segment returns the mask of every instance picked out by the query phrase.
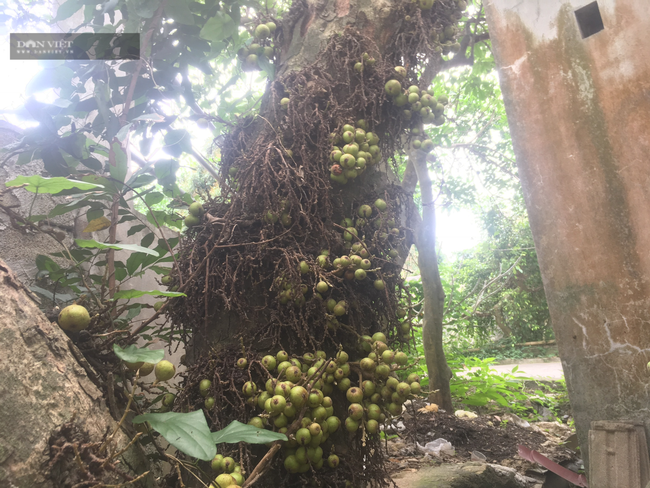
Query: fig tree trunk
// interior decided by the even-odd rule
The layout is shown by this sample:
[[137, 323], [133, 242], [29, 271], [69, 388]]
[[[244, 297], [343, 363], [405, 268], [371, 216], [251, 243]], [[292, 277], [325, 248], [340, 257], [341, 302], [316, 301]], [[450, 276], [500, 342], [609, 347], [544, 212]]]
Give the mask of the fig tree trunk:
[[[402, 412], [402, 405], [419, 383], [409, 373], [404, 353], [411, 339], [411, 312], [400, 307], [400, 298], [406, 293], [400, 274], [404, 260], [416, 239], [429, 250], [426, 231], [416, 238], [419, 219], [411, 194], [403, 189], [397, 176], [397, 161], [414, 133], [435, 118], [413, 102], [406, 109], [408, 87], [433, 105], [437, 124], [442, 122], [442, 107], [417, 79], [431, 59], [439, 65], [442, 38], [453, 42], [454, 27], [462, 12], [453, 0], [438, 0], [430, 9], [422, 9], [418, 3], [390, 0], [295, 1], [275, 33], [274, 79], [269, 82], [258, 115], [241, 121], [220, 145], [222, 154], [221, 195], [208, 203], [200, 224], [188, 230], [171, 286], [187, 294], [166, 306], [174, 324], [190, 341], [188, 360], [192, 365], [174, 408], [187, 411], [205, 406], [197, 385], [203, 378], [213, 381], [207, 395], [216, 398], [216, 406], [205, 411], [213, 428], [222, 428], [235, 418], [246, 423], [257, 416], [271, 429], [286, 433], [290, 439], [277, 456], [265, 458], [265, 469], [253, 470], [269, 450], [265, 445], [229, 450], [250, 477], [246, 486], [309, 486], [318, 479], [322, 486], [358, 486], [369, 482], [388, 485], [376, 424]], [[278, 382], [288, 380], [315, 391], [309, 407], [275, 411], [270, 396], [283, 394]], [[302, 462], [300, 428], [320, 423], [324, 432], [312, 435], [310, 462]], [[435, 386], [444, 379], [444, 354], [439, 355]], [[427, 280], [440, 281], [436, 268], [427, 263]], [[364, 406], [357, 415], [350, 403]], [[438, 302], [427, 305], [442, 312]], [[250, 68], [250, 57], [242, 65]]]

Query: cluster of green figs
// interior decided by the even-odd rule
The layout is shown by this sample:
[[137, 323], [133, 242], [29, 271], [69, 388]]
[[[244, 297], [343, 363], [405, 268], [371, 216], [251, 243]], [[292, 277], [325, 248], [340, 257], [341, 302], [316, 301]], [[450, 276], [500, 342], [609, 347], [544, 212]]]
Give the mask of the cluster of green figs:
[[[329, 326], [335, 330], [338, 326], [337, 318], [347, 314], [348, 305], [345, 300], [335, 300], [331, 295], [335, 287], [321, 271], [330, 271], [332, 275], [350, 281], [363, 282], [370, 280], [375, 290], [384, 291], [387, 285], [381, 277], [378, 269], [373, 268], [373, 257], [361, 235], [361, 229], [370, 224], [375, 228], [381, 241], [386, 242], [387, 246], [381, 257], [386, 260], [398, 258], [399, 252], [388, 243], [389, 236], [399, 237], [401, 233], [395, 221], [388, 212], [388, 203], [379, 197], [372, 205], [364, 204], [358, 208], [356, 218], [344, 218], [340, 223], [345, 248], [348, 252], [338, 257], [333, 256], [327, 248], [322, 250], [313, 262], [299, 261], [298, 270], [301, 275], [316, 273], [322, 277], [314, 285], [314, 296], [324, 301], [329, 316]], [[295, 284], [286, 279], [278, 279], [279, 289], [278, 299], [281, 305], [292, 304], [301, 308], [306, 302], [305, 297], [310, 288], [306, 283]]]
[[[342, 350], [329, 360], [324, 350], [293, 357], [284, 351], [262, 357], [261, 362], [271, 376], [262, 387], [252, 380], [243, 383], [242, 392], [250, 405], [260, 412], [247, 423], [261, 429], [270, 428], [277, 432], [288, 434], [292, 423], [302, 416], [299, 426], [295, 426], [282, 448], [285, 469], [291, 473], [302, 473], [311, 469], [336, 468], [341, 461], [332, 448], [326, 455], [323, 448], [330, 435], [342, 428], [351, 433], [362, 431], [371, 436], [378, 435], [382, 423], [394, 416], [401, 415], [404, 401], [422, 392], [417, 374], [411, 374], [404, 380], [398, 379], [397, 372], [408, 368], [408, 356], [403, 352], [389, 349], [385, 334], [379, 332], [371, 336], [361, 336], [356, 353], [362, 358], [351, 362], [349, 354]], [[343, 415], [335, 414], [332, 394], [345, 398]], [[240, 358], [237, 362], [237, 367], [243, 369], [248, 367], [248, 359]], [[218, 467], [228, 458], [219, 458]], [[230, 460], [226, 472], [231, 468]]]
[[[415, 122], [414, 126], [417, 126], [418, 119], [423, 124], [427, 125], [431, 124], [439, 126], [445, 123], [444, 111], [448, 101], [448, 97], [442, 93], [436, 97], [433, 88], [426, 89], [421, 89], [416, 85], [412, 85], [406, 88], [401, 85], [406, 76], [406, 69], [401, 66], [395, 67], [395, 77], [385, 83], [385, 92], [392, 101], [394, 105], [403, 109], [401, 115], [405, 120]], [[432, 142], [430, 148], [426, 149], [423, 142], [423, 150], [429, 151], [434, 148]]]
[[276, 30], [277, 26], [274, 22], [271, 21], [257, 25], [253, 33], [253, 38], [251, 43], [247, 47], [243, 47], [238, 51], [238, 55], [242, 62], [242, 66], [244, 70], [248, 71], [260, 69], [260, 58], [265, 58], [268, 60], [272, 60], [274, 56], [274, 47], [271, 41], [273, 34]]
[[334, 183], [347, 184], [349, 180], [354, 180], [368, 168], [381, 160], [381, 152], [379, 146], [379, 137], [375, 133], [368, 131], [365, 119], [359, 119], [355, 125], [347, 124], [343, 125], [341, 133], [335, 132], [330, 135], [330, 140], [333, 145], [330, 154], [330, 160], [333, 164], [330, 169], [330, 178]]

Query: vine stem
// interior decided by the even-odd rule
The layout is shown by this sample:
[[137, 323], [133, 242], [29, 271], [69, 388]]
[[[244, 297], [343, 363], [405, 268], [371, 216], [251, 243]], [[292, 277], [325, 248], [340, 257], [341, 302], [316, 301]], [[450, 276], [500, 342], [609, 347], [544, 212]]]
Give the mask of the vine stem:
[[129, 412], [134, 399], [135, 392], [137, 387], [137, 382], [139, 378], [140, 370], [138, 369], [135, 376], [130, 394], [129, 395], [129, 399], [123, 415], [115, 429], [111, 435], [106, 439], [102, 445], [99, 450], [100, 453], [104, 451], [104, 450], [113, 439], [121, 427], [125, 420]]

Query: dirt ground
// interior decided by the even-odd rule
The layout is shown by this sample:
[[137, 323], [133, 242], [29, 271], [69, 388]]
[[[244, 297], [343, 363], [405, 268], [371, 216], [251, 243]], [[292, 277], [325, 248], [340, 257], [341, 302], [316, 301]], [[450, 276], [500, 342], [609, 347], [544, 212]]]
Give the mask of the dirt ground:
[[[422, 467], [445, 463], [458, 463], [470, 461], [472, 451], [477, 451], [483, 454], [489, 463], [498, 464], [516, 469], [520, 474], [544, 480], [544, 469], [519, 457], [517, 453], [517, 446], [521, 444], [539, 452], [558, 463], [566, 464], [579, 458], [572, 447], [571, 440], [574, 430], [567, 425], [559, 422], [531, 422], [529, 427], [515, 425], [516, 421], [506, 415], [480, 415], [475, 419], [459, 418], [452, 413], [441, 411], [427, 411], [424, 407], [429, 405], [421, 399], [408, 406], [402, 416], [393, 422], [395, 429], [387, 431], [386, 447], [390, 462], [391, 473], [396, 474], [403, 471], [414, 471]], [[419, 447], [438, 438], [442, 438], [450, 442], [455, 449], [455, 455], [443, 454], [439, 457], [428, 454]]]

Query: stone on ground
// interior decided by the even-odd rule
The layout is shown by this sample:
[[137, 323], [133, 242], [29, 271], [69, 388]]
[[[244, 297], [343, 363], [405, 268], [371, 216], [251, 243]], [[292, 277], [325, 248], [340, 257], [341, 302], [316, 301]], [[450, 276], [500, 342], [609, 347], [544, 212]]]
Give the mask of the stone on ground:
[[393, 477], [399, 488], [533, 488], [540, 486], [536, 480], [522, 476], [513, 469], [497, 465], [473, 462], [458, 464], [445, 464], [434, 467], [426, 468], [410, 473], [400, 473]]

